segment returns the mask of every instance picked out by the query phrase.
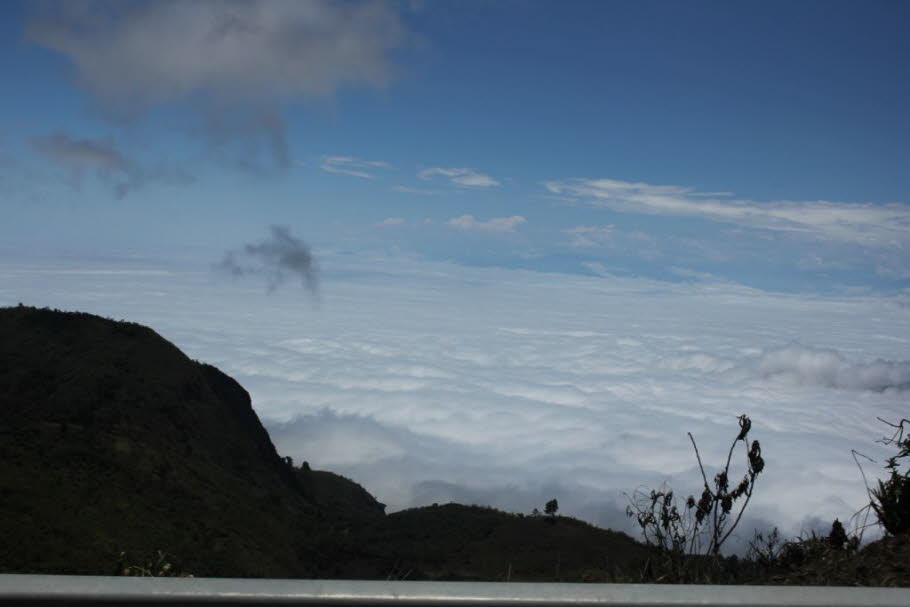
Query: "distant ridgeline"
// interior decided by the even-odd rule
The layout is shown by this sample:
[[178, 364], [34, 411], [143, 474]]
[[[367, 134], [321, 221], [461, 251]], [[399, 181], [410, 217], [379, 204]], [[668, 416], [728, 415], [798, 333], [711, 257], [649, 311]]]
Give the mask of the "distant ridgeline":
[[0, 311], [0, 572], [112, 574], [151, 568], [165, 556], [172, 569], [199, 576], [306, 577], [579, 581], [604, 578], [620, 568], [639, 567], [650, 551], [627, 536], [563, 517], [526, 517], [474, 506], [448, 505], [413, 509], [386, 516], [383, 506], [358, 484], [334, 473], [297, 468], [278, 454], [252, 407], [249, 395], [236, 381], [209, 365], [192, 360], [149, 328], [87, 314], [19, 306]]

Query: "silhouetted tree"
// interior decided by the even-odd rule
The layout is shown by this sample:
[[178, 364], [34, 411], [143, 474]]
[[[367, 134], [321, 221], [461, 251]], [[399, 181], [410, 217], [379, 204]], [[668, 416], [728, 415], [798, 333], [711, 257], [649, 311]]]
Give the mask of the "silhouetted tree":
[[839, 550], [843, 549], [847, 541], [847, 535], [843, 526], [839, 519], [835, 519], [828, 537], [828, 541], [831, 547]]
[[558, 510], [558, 502], [555, 498], [546, 503], [545, 508], [545, 513], [551, 516], [555, 516]]

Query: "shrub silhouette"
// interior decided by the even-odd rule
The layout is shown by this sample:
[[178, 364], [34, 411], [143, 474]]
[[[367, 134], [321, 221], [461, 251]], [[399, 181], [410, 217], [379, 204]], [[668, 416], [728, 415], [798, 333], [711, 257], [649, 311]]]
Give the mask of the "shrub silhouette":
[[[752, 422], [745, 414], [738, 417], [740, 430], [730, 447], [724, 467], [709, 483], [694, 437], [689, 433], [703, 480], [703, 488], [699, 497], [689, 495], [683, 505], [678, 504], [673, 490], [667, 487], [649, 492], [635, 491], [625, 512], [638, 523], [645, 541], [671, 560], [688, 555], [717, 556], [724, 543], [735, 530], [751, 498], [757, 477], [765, 469], [759, 441], [747, 441]], [[748, 472], [734, 486], [729, 479], [734, 450], [741, 441]]]
[[135, 577], [195, 577], [183, 571], [172, 563], [172, 558], [165, 552], [158, 550], [155, 554], [142, 559], [140, 564], [125, 565], [125, 561], [129, 559], [126, 552], [121, 552], [119, 556], [120, 560], [117, 572], [118, 575]]
[[910, 456], [910, 435], [905, 434], [905, 424], [910, 424], [910, 420], [902, 419], [897, 425], [879, 419], [896, 430], [890, 438], [884, 438], [880, 442], [887, 445], [895, 445], [898, 449], [898, 453], [894, 456], [888, 458], [885, 467], [889, 472], [889, 477], [884, 481], [878, 480], [876, 487], [870, 490], [870, 505], [875, 513], [878, 521], [888, 534], [895, 536], [907, 533], [910, 529], [910, 468], [900, 472], [901, 460]]

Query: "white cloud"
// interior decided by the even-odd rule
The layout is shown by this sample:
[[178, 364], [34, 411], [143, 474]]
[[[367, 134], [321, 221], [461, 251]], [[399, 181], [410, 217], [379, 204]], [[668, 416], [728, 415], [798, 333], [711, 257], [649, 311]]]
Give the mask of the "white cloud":
[[851, 264], [847, 261], [843, 259], [837, 259], [825, 256], [815, 251], [808, 252], [796, 262], [796, 267], [803, 270], [845, 270], [851, 268]]
[[419, 195], [426, 195], [430, 196], [439, 194], [439, 192], [435, 190], [431, 190], [400, 185], [396, 185], [391, 188], [394, 192], [414, 194]]
[[715, 375], [717, 381], [739, 384], [745, 382], [777, 388], [786, 387], [803, 387], [854, 391], [889, 392], [897, 393], [910, 389], [910, 361], [877, 359], [866, 362], [851, 360], [836, 349], [805, 346], [798, 344], [791, 344], [786, 346], [757, 351], [731, 357], [720, 357], [702, 352], [671, 357], [661, 361], [662, 367], [678, 371], [695, 370], [701, 373]]
[[324, 171], [332, 173], [342, 174], [365, 179], [372, 179], [376, 176], [370, 171], [374, 169], [388, 169], [392, 168], [390, 164], [380, 161], [364, 160], [352, 157], [342, 156], [327, 156], [322, 159], [320, 167]]
[[783, 231], [820, 239], [862, 244], [873, 247], [904, 247], [910, 244], [910, 206], [898, 203], [881, 205], [862, 203], [847, 203], [820, 201], [779, 201], [766, 203], [742, 199], [724, 200], [717, 195], [726, 193], [699, 193], [690, 188], [606, 179], [573, 179], [548, 181], [543, 184], [553, 194], [568, 196], [592, 206], [609, 208], [624, 212], [658, 215], [690, 216], [762, 229]]
[[423, 170], [418, 174], [421, 179], [428, 180], [438, 176], [448, 179], [452, 183], [463, 187], [480, 188], [487, 188], [501, 185], [499, 181], [488, 175], [478, 172], [474, 169], [470, 168], [452, 168], [434, 167]]
[[581, 263], [581, 266], [587, 269], [593, 273], [600, 276], [609, 276], [612, 274], [609, 270], [603, 263], [597, 262], [586, 261]]
[[669, 271], [673, 274], [682, 278], [701, 281], [714, 282], [727, 282], [725, 279], [712, 273], [699, 271], [683, 267], [670, 267]]
[[516, 227], [526, 222], [525, 218], [521, 216], [516, 216], [493, 218], [485, 222], [479, 221], [472, 215], [465, 215], [448, 220], [447, 225], [453, 228], [470, 231], [496, 232], [500, 233], [513, 232]]
[[852, 362], [837, 350], [806, 347], [797, 344], [763, 353], [756, 360], [747, 362], [741, 368], [732, 370], [733, 375], [743, 375], [784, 382], [801, 386], [813, 386], [845, 390], [882, 392], [889, 390], [900, 391], [910, 389], [910, 361], [893, 361], [879, 359], [867, 362]]
[[699, 243], [689, 243], [689, 239], [671, 236], [665, 236], [659, 239], [647, 233], [636, 230], [628, 232], [619, 229], [613, 225], [592, 226], [580, 225], [562, 231], [569, 237], [568, 247], [579, 249], [604, 249], [626, 253], [632, 253], [639, 259], [653, 260], [663, 257], [667, 254], [666, 249], [675, 248], [685, 250], [689, 252], [700, 250]]
[[615, 226], [611, 225], [604, 225], [602, 226], [577, 226], [563, 231], [570, 237], [569, 246], [583, 248], [609, 246], [613, 244], [616, 232]]
[[391, 227], [400, 226], [404, 224], [405, 222], [403, 218], [395, 217], [388, 217], [382, 221], [377, 224], [377, 227]]
[[[322, 300], [317, 309], [288, 289], [266, 295], [258, 285], [217, 281], [193, 266], [69, 261], [39, 264], [6, 259], [0, 265], [0, 305], [31, 304], [83, 310], [150, 325], [193, 358], [216, 364], [250, 391], [255, 409], [273, 431], [278, 451], [356, 479], [393, 510], [455, 498], [527, 512], [555, 496], [566, 513], [609, 525], [629, 524], [620, 514], [624, 492], [669, 481], [680, 493], [697, 492], [700, 480], [686, 432], [693, 432], [710, 473], [725, 456], [740, 413], [750, 414], [767, 463], [750, 506], [751, 516], [780, 525], [785, 532], [798, 532], [806, 516], [847, 520], [868, 498], [849, 451], [852, 447], [880, 460], [890, 452], [874, 442], [885, 430], [875, 417], [893, 420], [906, 416], [910, 320], [900, 298], [835, 297], [774, 294], [723, 283], [670, 283], [629, 278], [572, 276], [396, 259], [384, 262], [328, 255], [320, 258]], [[882, 469], [870, 464], [866, 473], [875, 477]]]
[[900, 280], [905, 280], [910, 279], [910, 262], [907, 261], [906, 248], [897, 248], [881, 252], [878, 254], [875, 266], [875, 271], [877, 275]]

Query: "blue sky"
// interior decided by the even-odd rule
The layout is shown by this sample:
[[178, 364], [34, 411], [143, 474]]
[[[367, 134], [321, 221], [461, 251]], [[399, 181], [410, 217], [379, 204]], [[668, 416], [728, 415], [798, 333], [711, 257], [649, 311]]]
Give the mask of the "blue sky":
[[546, 2], [390, 3], [320, 1], [309, 3], [3, 3], [0, 70], [5, 79], [0, 128], [0, 236], [3, 255], [144, 254], [216, 260], [224, 250], [266, 238], [269, 225], [284, 225], [315, 249], [383, 254], [571, 273], [642, 276], [670, 280], [721, 280], [780, 290], [906, 289], [910, 284], [910, 72], [910, 6], [897, 2]]

